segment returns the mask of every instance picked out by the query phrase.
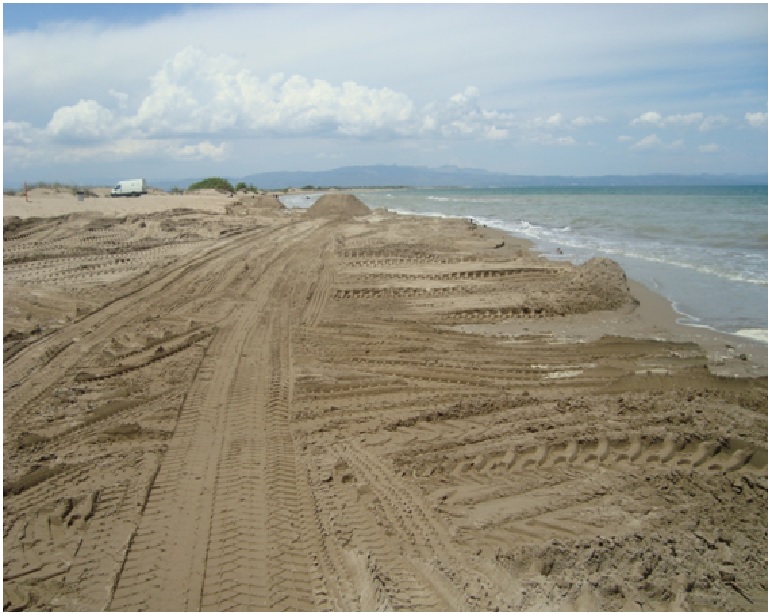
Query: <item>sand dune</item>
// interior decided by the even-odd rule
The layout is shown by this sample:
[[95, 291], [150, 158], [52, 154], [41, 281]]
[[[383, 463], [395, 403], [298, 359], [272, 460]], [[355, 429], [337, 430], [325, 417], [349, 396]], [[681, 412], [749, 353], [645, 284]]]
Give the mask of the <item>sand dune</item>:
[[378, 211], [362, 216], [344, 215], [338, 202], [331, 217], [283, 209], [250, 197], [149, 195], [129, 200], [35, 194], [4, 198], [4, 608], [8, 609], [109, 610], [522, 610], [629, 609], [765, 610], [768, 606], [768, 364], [761, 346], [675, 326], [667, 304], [631, 282], [614, 262], [597, 258], [581, 266], [541, 259], [526, 242], [457, 220], [408, 217]]

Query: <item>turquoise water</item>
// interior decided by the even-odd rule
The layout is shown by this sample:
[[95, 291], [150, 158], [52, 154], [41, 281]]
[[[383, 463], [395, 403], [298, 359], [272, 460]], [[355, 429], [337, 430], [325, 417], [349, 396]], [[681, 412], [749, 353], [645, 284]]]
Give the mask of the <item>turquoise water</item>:
[[[357, 192], [357, 196], [373, 209], [382, 207], [402, 213], [465, 218], [530, 239], [548, 257], [581, 262], [596, 256], [611, 258], [619, 262], [630, 276], [667, 297], [679, 313], [681, 323], [744, 335], [768, 341], [768, 186], [723, 187], [579, 188], [428, 189]], [[283, 198], [288, 206], [309, 206], [315, 199], [304, 196]]]

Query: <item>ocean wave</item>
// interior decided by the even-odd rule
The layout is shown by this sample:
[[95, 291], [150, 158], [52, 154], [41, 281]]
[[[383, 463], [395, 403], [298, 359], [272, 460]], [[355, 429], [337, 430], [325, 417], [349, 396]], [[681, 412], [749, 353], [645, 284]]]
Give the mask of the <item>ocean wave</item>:
[[[407, 215], [431, 217], [446, 219], [470, 219], [469, 216], [457, 215], [440, 212], [416, 212], [404, 209], [391, 208], [388, 210], [401, 215]], [[476, 220], [478, 218], [471, 218]]]
[[[731, 252], [713, 255], [712, 250], [697, 250], [692, 247], [671, 246], [653, 242], [633, 243], [621, 243], [602, 237], [574, 234], [570, 226], [551, 228], [523, 220], [513, 223], [490, 219], [474, 218], [492, 227], [537, 241], [555, 244], [559, 247], [595, 252], [613, 257], [624, 257], [686, 269], [713, 276], [730, 281], [748, 283], [760, 286], [768, 286], [768, 258], [762, 254], [735, 254]], [[727, 268], [723, 265], [737, 266], [740, 260], [749, 260], [751, 266], [740, 269]], [[720, 263], [712, 263], [713, 258]]]
[[768, 329], [743, 329], [736, 331], [736, 335], [758, 341], [768, 344]]

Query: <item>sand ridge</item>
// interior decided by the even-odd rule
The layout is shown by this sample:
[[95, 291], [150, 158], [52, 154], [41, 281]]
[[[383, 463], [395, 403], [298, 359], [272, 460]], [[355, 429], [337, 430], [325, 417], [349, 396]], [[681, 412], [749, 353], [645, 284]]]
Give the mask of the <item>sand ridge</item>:
[[240, 197], [156, 195], [120, 202], [79, 203], [38, 197], [32, 217], [23, 203], [4, 201], [4, 599], [5, 609], [116, 610], [274, 610], [717, 609], [765, 610], [768, 605], [768, 445], [768, 383], [764, 377], [723, 377], [702, 345], [683, 338], [667, 339], [648, 322], [627, 326], [641, 311], [637, 292], [615, 263], [599, 258], [579, 266], [539, 258], [526, 243], [461, 220], [418, 218], [377, 211], [361, 217], [317, 217]]

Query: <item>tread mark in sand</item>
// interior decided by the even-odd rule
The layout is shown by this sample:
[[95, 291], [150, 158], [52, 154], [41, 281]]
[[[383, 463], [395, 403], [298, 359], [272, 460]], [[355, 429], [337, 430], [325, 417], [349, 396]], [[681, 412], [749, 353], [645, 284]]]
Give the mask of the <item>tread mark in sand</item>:
[[635, 435], [629, 438], [615, 439], [600, 437], [597, 441], [583, 442], [572, 440], [556, 444], [546, 444], [481, 453], [469, 458], [455, 456], [431, 463], [417, 463], [416, 476], [430, 476], [436, 473], [460, 475], [466, 473], [475, 473], [499, 475], [537, 469], [550, 469], [599, 466], [619, 470], [629, 465], [643, 466], [655, 472], [662, 470], [721, 472], [730, 472], [742, 469], [765, 474], [768, 463], [768, 449], [747, 443], [737, 439], [711, 440], [692, 438], [679, 441], [672, 435], [665, 437]]

